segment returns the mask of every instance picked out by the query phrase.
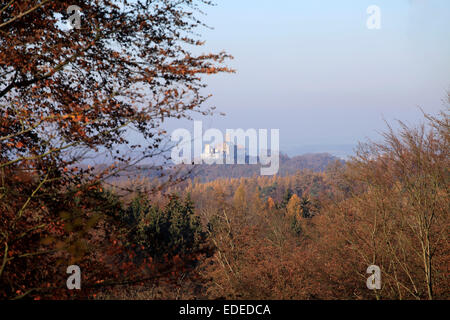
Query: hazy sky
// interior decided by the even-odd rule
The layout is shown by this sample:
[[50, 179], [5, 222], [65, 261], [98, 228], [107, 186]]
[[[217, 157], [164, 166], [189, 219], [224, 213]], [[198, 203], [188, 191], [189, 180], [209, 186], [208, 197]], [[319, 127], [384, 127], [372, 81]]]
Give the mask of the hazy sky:
[[[205, 52], [225, 50], [236, 58], [229, 65], [237, 70], [236, 74], [226, 74], [207, 78], [209, 90], [214, 96], [209, 102], [228, 115], [203, 119], [205, 127], [230, 128], [280, 128], [281, 150], [293, 153], [307, 145], [320, 145], [325, 152], [329, 145], [353, 144], [366, 138], [377, 138], [377, 132], [385, 128], [383, 118], [390, 122], [399, 119], [416, 124], [421, 118], [420, 105], [425, 111], [434, 113], [442, 108], [446, 91], [450, 89], [450, 0], [339, 0], [216, 0], [218, 6], [206, 8], [207, 15], [203, 20], [215, 30], [201, 29], [202, 38], [208, 42], [201, 50]], [[381, 30], [369, 30], [365, 24], [369, 16], [366, 11], [371, 4], [381, 8]], [[187, 122], [171, 122], [169, 127], [190, 126]]]

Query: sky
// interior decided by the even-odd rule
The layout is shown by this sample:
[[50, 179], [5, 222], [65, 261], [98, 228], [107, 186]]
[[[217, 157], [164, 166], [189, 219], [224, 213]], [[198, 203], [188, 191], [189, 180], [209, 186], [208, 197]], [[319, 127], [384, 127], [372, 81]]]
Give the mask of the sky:
[[[224, 50], [235, 57], [228, 65], [236, 70], [236, 74], [224, 74], [204, 78], [208, 86], [207, 92], [213, 94], [207, 105], [214, 105], [227, 116], [195, 117], [203, 122], [205, 128], [280, 129], [280, 149], [291, 155], [312, 152], [348, 153], [359, 141], [380, 140], [379, 133], [386, 128], [385, 121], [395, 125], [396, 118], [412, 125], [423, 120], [420, 108], [429, 113], [435, 113], [444, 108], [444, 99], [450, 88], [450, 1], [446, 0], [250, 0], [216, 0], [216, 6], [204, 8], [206, 15], [200, 18], [214, 29], [200, 29], [201, 38], [207, 42], [198, 52], [218, 52]], [[381, 15], [381, 29], [368, 29], [366, 23], [370, 15], [366, 9], [372, 5], [378, 5]], [[192, 127], [192, 123], [177, 120], [169, 122], [168, 128]]]

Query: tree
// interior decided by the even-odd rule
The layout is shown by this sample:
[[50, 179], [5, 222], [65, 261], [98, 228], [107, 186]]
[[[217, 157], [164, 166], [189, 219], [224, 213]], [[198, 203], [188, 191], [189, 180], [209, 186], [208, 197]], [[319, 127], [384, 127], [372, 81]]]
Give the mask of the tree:
[[288, 203], [286, 208], [288, 216], [290, 217], [299, 218], [299, 215], [301, 211], [301, 204], [302, 204], [299, 197], [295, 194], [293, 194], [290, 199]]
[[[440, 117], [425, 116], [429, 121], [427, 126], [409, 127], [401, 123], [400, 133], [395, 132], [389, 127], [383, 143], [369, 143], [360, 145], [357, 155], [349, 164], [343, 174], [351, 191], [348, 197], [332, 204], [323, 211], [319, 220], [322, 228], [321, 235], [329, 234], [321, 240], [328, 253], [327, 259], [333, 261], [332, 252], [353, 262], [350, 268], [354, 270], [350, 273], [338, 273], [333, 270], [328, 272], [328, 278], [338, 277], [342, 283], [350, 281], [349, 291], [354, 289], [360, 281], [366, 277], [365, 271], [368, 266], [374, 264], [382, 269], [383, 288], [374, 294], [378, 298], [416, 299], [444, 298], [448, 296], [448, 280], [445, 261], [448, 261], [448, 222], [449, 148], [449, 122], [448, 112], [442, 112]], [[344, 262], [337, 260], [333, 260], [338, 264]], [[367, 297], [366, 293], [362, 293], [362, 297]]]
[[[202, 107], [208, 96], [199, 91], [204, 88], [203, 75], [232, 71], [222, 64], [229, 57], [226, 53], [193, 55], [190, 48], [203, 44], [192, 35], [202, 23], [196, 18], [202, 4], [209, 5], [210, 1], [172, 0], [136, 1], [119, 0], [77, 1], [80, 11], [80, 28], [67, 29], [64, 25], [69, 18], [68, 4], [60, 1], [22, 1], [8, 1], [0, 3], [0, 192], [1, 204], [0, 249], [2, 256], [0, 283], [6, 297], [22, 297], [43, 289], [56, 271], [51, 270], [55, 253], [65, 251], [71, 246], [81, 257], [88, 245], [73, 244], [74, 231], [68, 229], [67, 219], [82, 225], [95, 226], [94, 220], [105, 222], [103, 210], [108, 204], [102, 196], [102, 181], [141, 161], [164, 151], [163, 141], [165, 132], [159, 127], [168, 117], [189, 118], [193, 111], [209, 115], [213, 109]], [[34, 282], [12, 274], [34, 273]], [[94, 157], [112, 165], [92, 166]], [[41, 240], [45, 238], [54, 239], [44, 248]], [[45, 272], [41, 272], [43, 262], [47, 265]], [[82, 238], [89, 234], [86, 229], [82, 234]]]
[[286, 188], [285, 194], [283, 196], [282, 202], [280, 204], [280, 209], [284, 209], [288, 207], [287, 206], [289, 202], [293, 195], [293, 193], [291, 189], [289, 187], [287, 190]]
[[267, 200], [267, 205], [268, 209], [274, 209], [276, 205], [272, 197], [269, 196]]
[[311, 202], [308, 197], [304, 196], [303, 196], [301, 200], [300, 206], [303, 219], [304, 218], [308, 218], [312, 217], [311, 206]]
[[247, 210], [248, 206], [247, 197], [247, 193], [245, 187], [245, 183], [241, 182], [238, 188], [237, 188], [233, 197], [233, 204], [236, 209], [237, 210], [243, 213]]
[[192, 254], [196, 254], [200, 249], [201, 245], [206, 241], [206, 235], [203, 231], [198, 216], [195, 215], [192, 201], [188, 197], [182, 202], [178, 196], [172, 195], [167, 205], [163, 208], [156, 206], [151, 206], [147, 200], [141, 196], [137, 196], [132, 202], [130, 206], [118, 215], [124, 221], [128, 224], [130, 229], [128, 241], [131, 246], [136, 247], [140, 254], [140, 261], [146, 256], [150, 256], [153, 260], [163, 261], [168, 258], [171, 259], [176, 256], [185, 258]]

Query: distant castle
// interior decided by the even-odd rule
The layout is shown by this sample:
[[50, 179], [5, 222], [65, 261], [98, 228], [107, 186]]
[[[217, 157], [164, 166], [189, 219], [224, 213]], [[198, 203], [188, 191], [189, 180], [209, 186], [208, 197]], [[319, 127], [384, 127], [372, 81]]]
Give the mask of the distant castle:
[[205, 144], [204, 152], [200, 155], [203, 160], [218, 160], [222, 158], [224, 159], [231, 159], [232, 156], [235, 164], [237, 162], [238, 150], [243, 150], [246, 148], [243, 146], [234, 144], [231, 140], [229, 134], [226, 134], [225, 138], [225, 142], [217, 144], [218, 145], [213, 146], [209, 144]]

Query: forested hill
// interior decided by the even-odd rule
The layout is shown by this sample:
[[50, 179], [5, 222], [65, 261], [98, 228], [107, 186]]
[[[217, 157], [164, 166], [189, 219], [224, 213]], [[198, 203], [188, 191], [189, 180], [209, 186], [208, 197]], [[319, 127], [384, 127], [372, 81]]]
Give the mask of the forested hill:
[[[244, 164], [240, 165], [234, 164], [236, 165], [196, 165], [193, 169], [192, 166], [187, 166], [193, 171], [189, 174], [193, 178], [198, 178], [201, 182], [211, 181], [220, 178], [230, 178], [251, 177], [255, 175], [260, 175], [260, 165], [252, 165]], [[278, 175], [285, 176], [295, 174], [296, 171], [305, 169], [309, 169], [316, 172], [325, 170], [328, 165], [336, 161], [344, 161], [339, 158], [327, 153], [302, 154], [291, 158], [289, 156], [282, 154], [280, 156], [280, 167]]]

